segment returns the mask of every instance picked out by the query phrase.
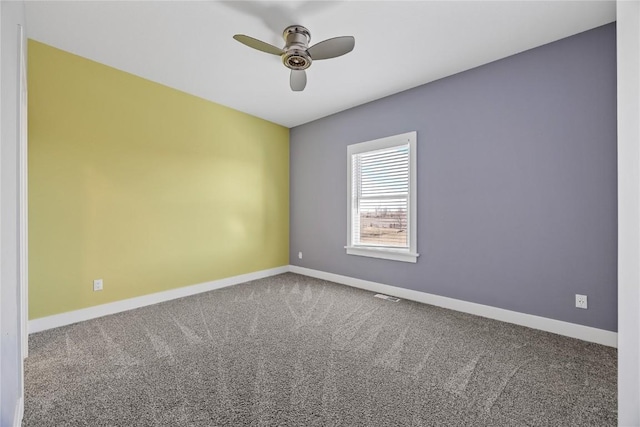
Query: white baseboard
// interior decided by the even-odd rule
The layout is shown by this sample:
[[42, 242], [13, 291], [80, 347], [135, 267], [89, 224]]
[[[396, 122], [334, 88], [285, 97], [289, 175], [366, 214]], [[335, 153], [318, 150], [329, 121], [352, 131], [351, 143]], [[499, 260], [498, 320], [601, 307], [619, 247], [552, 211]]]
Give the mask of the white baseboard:
[[17, 427], [21, 427], [22, 425], [23, 418], [24, 414], [24, 398], [20, 397], [16, 403], [16, 405], [14, 415], [14, 426]]
[[287, 272], [291, 272], [334, 282], [378, 293], [382, 293], [400, 298], [450, 309], [532, 328], [617, 348], [617, 333], [600, 329], [558, 320], [513, 311], [408, 289], [292, 265], [288, 265], [199, 284], [170, 290], [64, 313], [31, 320], [28, 324], [29, 334], [125, 311], [196, 294], [222, 288]]
[[30, 320], [28, 324], [28, 332], [33, 333], [63, 326], [100, 317], [171, 300], [226, 287], [279, 274], [289, 272], [289, 265], [275, 268], [245, 274], [165, 291], [128, 299], [82, 309]]
[[358, 288], [373, 292], [385, 294], [400, 298], [437, 306], [510, 323], [599, 344], [611, 347], [617, 347], [617, 333], [605, 330], [548, 318], [508, 310], [485, 305], [392, 286], [379, 283], [301, 267], [290, 265], [289, 271], [295, 273], [325, 280]]

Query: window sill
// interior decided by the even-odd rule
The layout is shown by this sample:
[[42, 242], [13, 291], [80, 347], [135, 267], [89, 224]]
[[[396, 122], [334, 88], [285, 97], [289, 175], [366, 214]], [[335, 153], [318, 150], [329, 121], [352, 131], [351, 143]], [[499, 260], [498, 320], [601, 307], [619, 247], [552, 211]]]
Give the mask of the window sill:
[[352, 255], [361, 256], [384, 259], [405, 262], [416, 263], [419, 254], [415, 253], [411, 253], [408, 251], [388, 249], [389, 248], [351, 247], [347, 246], [345, 247], [347, 254]]

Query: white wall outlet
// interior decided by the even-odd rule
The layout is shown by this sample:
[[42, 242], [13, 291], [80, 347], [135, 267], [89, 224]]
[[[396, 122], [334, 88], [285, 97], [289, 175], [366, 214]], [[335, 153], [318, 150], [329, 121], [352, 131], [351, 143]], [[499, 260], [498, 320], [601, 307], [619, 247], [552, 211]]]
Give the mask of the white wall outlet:
[[103, 279], [97, 279], [93, 281], [93, 290], [95, 291], [99, 291], [103, 290]]
[[300, 252], [302, 251], [298, 252], [298, 258], [301, 259], [302, 259], [302, 252]]
[[575, 306], [578, 308], [586, 309], [588, 308], [587, 303], [587, 296], [585, 295], [576, 294], [575, 297]]

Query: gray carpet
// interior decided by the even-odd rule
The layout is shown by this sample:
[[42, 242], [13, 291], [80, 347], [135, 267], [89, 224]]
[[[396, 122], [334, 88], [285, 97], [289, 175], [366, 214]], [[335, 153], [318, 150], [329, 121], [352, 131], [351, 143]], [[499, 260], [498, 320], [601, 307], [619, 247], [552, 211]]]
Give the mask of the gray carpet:
[[560, 336], [409, 301], [395, 303], [375, 298], [372, 293], [290, 273], [31, 335], [30, 355], [26, 362], [26, 389], [24, 426], [369, 426], [589, 426], [616, 426], [616, 350]]

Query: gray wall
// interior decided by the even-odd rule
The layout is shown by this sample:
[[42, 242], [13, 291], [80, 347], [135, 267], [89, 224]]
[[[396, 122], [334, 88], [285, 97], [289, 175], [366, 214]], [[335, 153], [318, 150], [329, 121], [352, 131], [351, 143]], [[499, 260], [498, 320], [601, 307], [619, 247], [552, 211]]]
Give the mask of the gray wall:
[[15, 425], [16, 406], [22, 394], [22, 360], [20, 326], [18, 263], [18, 138], [18, 50], [18, 24], [24, 25], [24, 6], [22, 2], [12, 2], [2, 1], [0, 5], [1, 9], [1, 67], [0, 143], [0, 329], [1, 333], [0, 346], [0, 427]]
[[[521, 312], [616, 331], [617, 322], [616, 77], [616, 24], [611, 24], [291, 129], [291, 264]], [[418, 132], [418, 262], [414, 264], [346, 255], [346, 145], [414, 130]], [[574, 308], [574, 293], [589, 295], [589, 310]]]

